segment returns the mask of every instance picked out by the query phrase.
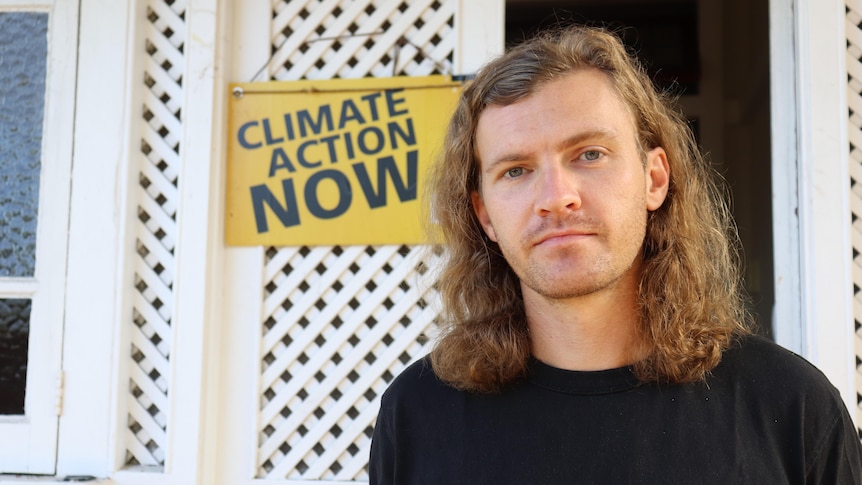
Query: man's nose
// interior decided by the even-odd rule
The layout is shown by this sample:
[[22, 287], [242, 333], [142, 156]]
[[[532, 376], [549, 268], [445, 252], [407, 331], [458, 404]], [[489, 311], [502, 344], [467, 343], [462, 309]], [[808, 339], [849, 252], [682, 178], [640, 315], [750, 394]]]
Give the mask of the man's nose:
[[575, 175], [559, 164], [550, 164], [541, 171], [538, 181], [535, 208], [538, 215], [542, 216], [576, 210], [581, 207], [581, 196], [579, 183]]

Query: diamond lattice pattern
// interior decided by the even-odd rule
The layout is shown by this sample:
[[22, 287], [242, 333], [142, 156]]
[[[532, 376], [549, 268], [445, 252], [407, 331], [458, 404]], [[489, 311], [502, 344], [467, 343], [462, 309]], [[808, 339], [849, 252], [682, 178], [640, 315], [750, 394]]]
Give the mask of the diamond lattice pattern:
[[392, 246], [312, 247], [267, 249], [263, 336], [262, 379], [260, 450], [260, 475], [270, 477], [348, 480], [364, 478], [372, 431], [381, 395], [392, 378], [418, 356], [427, 351], [427, 332], [437, 313], [427, 307], [437, 296], [425, 277], [436, 256], [424, 247]]
[[857, 407], [856, 411], [857, 423], [862, 424], [862, 0], [847, 0], [846, 18], [848, 86], [847, 95], [849, 118], [849, 147], [850, 153], [849, 164], [851, 191], [851, 217], [852, 229], [854, 301], [855, 335]]
[[134, 261], [134, 288], [132, 306], [131, 353], [132, 362], [129, 379], [128, 433], [126, 440], [126, 465], [164, 467], [170, 374], [171, 332], [175, 261], [177, 189], [181, 132], [182, 76], [186, 2], [181, 0], [150, 0], [147, 5], [145, 36], [146, 53], [143, 72], [140, 151], [135, 160], [137, 175], [135, 240], [137, 256]]
[[404, 1], [382, 0], [294, 0], [277, 2], [273, 8], [271, 78], [281, 80], [380, 77], [400, 75], [422, 76], [437, 73], [451, 73], [454, 40], [453, 27], [455, 0], [416, 0]]
[[[429, 268], [435, 267], [437, 255], [422, 246], [324, 247], [270, 248], [266, 250], [261, 393], [258, 463], [258, 477], [316, 480], [367, 480], [366, 468], [371, 436], [382, 391], [405, 366], [428, 351], [427, 343], [435, 325], [437, 296]], [[296, 0], [274, 2], [269, 77], [278, 80], [379, 77], [410, 75], [450, 74], [453, 61], [455, 0]]]

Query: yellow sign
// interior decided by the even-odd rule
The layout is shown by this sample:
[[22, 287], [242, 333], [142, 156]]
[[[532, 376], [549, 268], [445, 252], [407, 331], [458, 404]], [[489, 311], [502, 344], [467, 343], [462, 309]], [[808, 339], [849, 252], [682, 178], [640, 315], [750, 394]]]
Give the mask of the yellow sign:
[[344, 80], [251, 83], [231, 84], [233, 96], [230, 102], [226, 218], [226, 241], [232, 245], [307, 245], [410, 244], [423, 242], [423, 231], [420, 210], [426, 171], [439, 152], [447, 124], [460, 91], [460, 84], [442, 76]]

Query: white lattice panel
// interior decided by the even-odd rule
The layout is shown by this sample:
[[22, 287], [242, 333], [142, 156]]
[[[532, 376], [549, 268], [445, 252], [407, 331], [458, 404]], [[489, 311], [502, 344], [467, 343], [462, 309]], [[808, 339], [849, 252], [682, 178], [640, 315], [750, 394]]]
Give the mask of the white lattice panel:
[[424, 277], [434, 258], [424, 247], [390, 246], [269, 248], [267, 253], [262, 352], [259, 469], [260, 477], [351, 480], [365, 477], [371, 434], [379, 405], [379, 398], [389, 381], [417, 356], [426, 352], [427, 334], [437, 313], [427, 308], [436, 299], [436, 293]]
[[379, 77], [385, 77], [406, 74], [416, 76], [438, 73], [445, 74], [451, 73], [454, 44], [453, 25], [455, 0], [293, 0], [276, 2], [273, 9], [272, 33], [272, 59], [269, 64], [272, 78], [280, 80]]
[[137, 160], [138, 180], [137, 192], [136, 259], [134, 263], [134, 293], [132, 305], [131, 353], [132, 363], [129, 378], [130, 406], [128, 413], [128, 433], [126, 441], [126, 465], [163, 466], [166, 441], [171, 345], [171, 329], [174, 297], [173, 290], [175, 258], [177, 191], [181, 130], [180, 108], [182, 104], [183, 50], [185, 35], [184, 14], [187, 2], [180, 0], [150, 0], [147, 5], [144, 66], [142, 96], [140, 155]]
[[857, 423], [862, 424], [862, 0], [848, 0], [846, 18], [848, 87], [847, 96], [849, 111], [849, 132], [851, 203], [853, 261], [854, 305], [855, 331], [857, 407], [856, 411]]
[[[381, 395], [390, 381], [409, 363], [427, 352], [428, 333], [435, 327], [437, 295], [427, 268], [434, 267], [436, 256], [423, 247], [393, 246], [267, 248], [262, 338], [258, 465], [258, 477], [316, 480], [364, 480], [372, 432]], [[274, 2], [269, 77], [278, 80], [379, 77], [452, 73], [455, 0], [295, 0]]]

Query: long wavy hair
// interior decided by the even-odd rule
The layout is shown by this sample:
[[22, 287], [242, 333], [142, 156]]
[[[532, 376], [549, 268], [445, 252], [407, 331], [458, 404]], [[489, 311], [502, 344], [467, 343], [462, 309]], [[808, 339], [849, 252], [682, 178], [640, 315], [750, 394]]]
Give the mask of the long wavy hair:
[[445, 250], [445, 262], [437, 281], [443, 304], [441, 335], [430, 356], [437, 377], [458, 388], [476, 392], [498, 392], [527, 375], [531, 346], [519, 281], [497, 245], [486, 236], [472, 208], [471, 194], [479, 189], [479, 167], [474, 144], [478, 119], [488, 105], [510, 105], [534, 93], [541, 86], [580, 69], [597, 69], [607, 74], [615, 91], [632, 112], [643, 153], [657, 146], [665, 150], [670, 168], [669, 192], [661, 208], [648, 214], [638, 292], [642, 339], [650, 346], [648, 356], [632, 366], [641, 381], [688, 382], [700, 380], [715, 367], [736, 336], [749, 332], [750, 320], [740, 274], [739, 243], [721, 179], [702, 156], [686, 120], [679, 113], [671, 96], [656, 89], [637, 60], [628, 53], [616, 34], [598, 28], [576, 27], [541, 34], [485, 65], [463, 92], [448, 129], [442, 155], [432, 170], [429, 183], [431, 211], [437, 241]]

